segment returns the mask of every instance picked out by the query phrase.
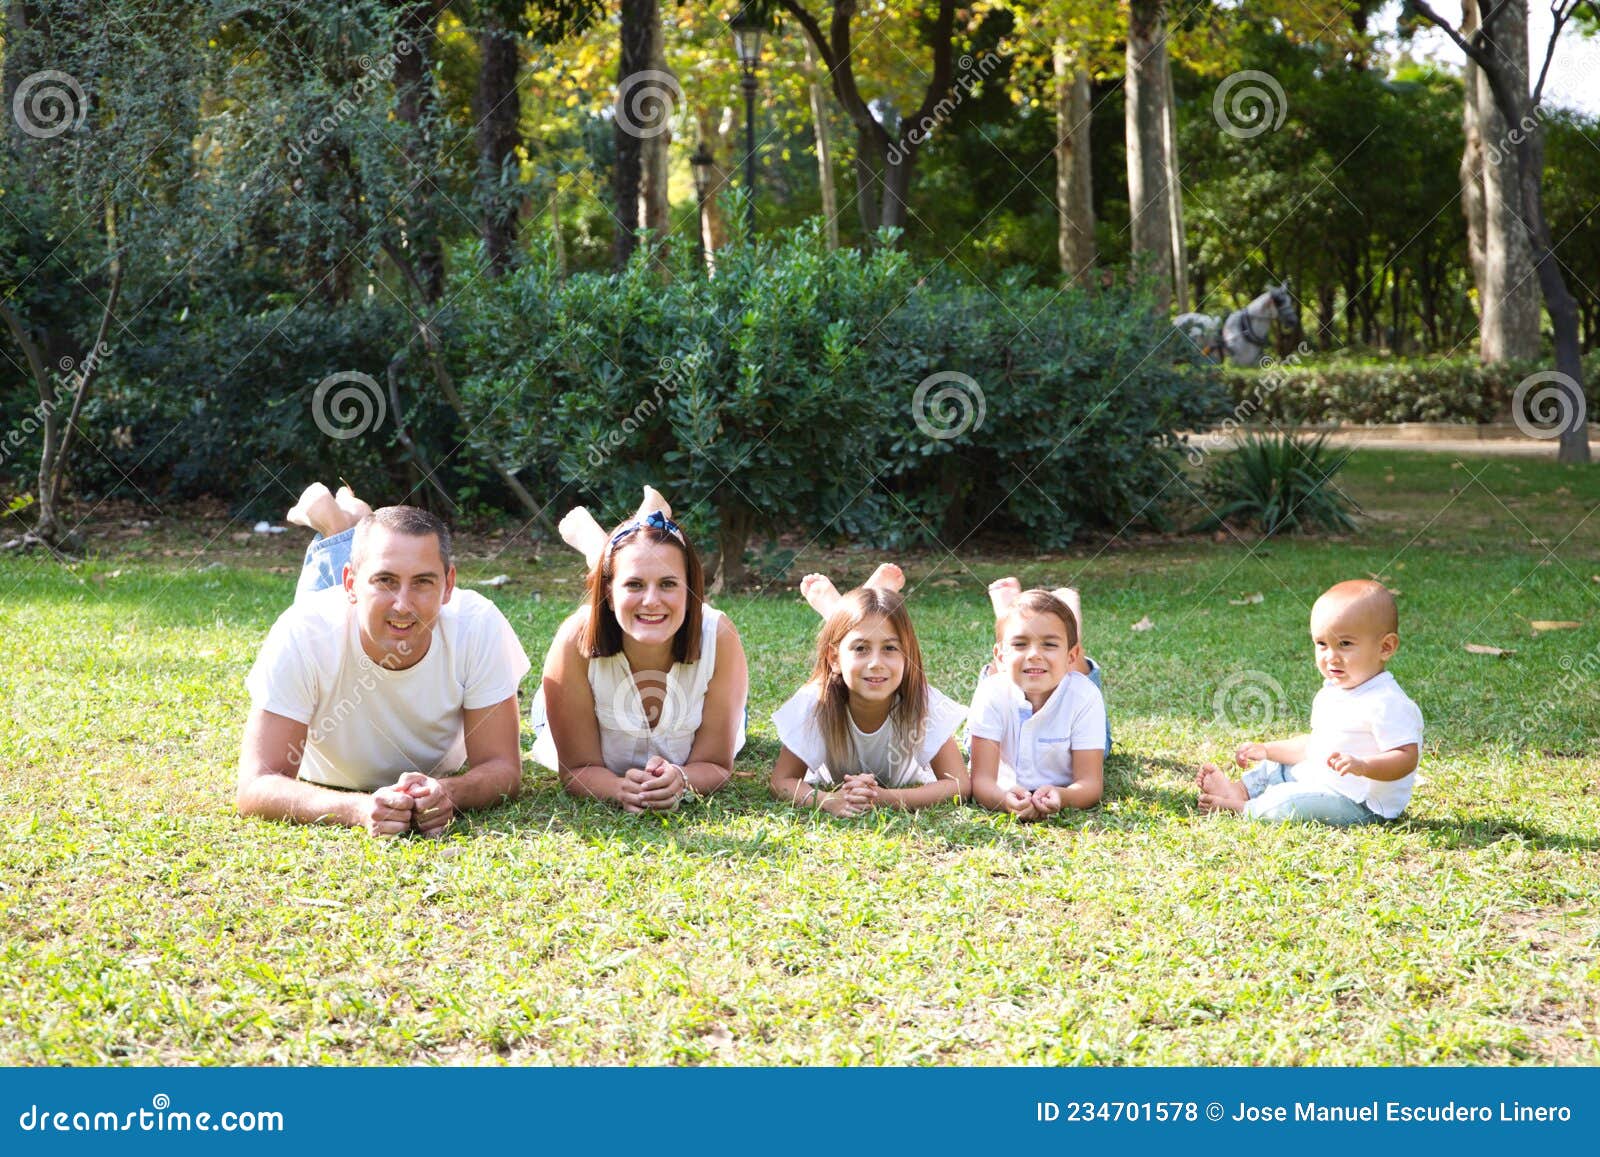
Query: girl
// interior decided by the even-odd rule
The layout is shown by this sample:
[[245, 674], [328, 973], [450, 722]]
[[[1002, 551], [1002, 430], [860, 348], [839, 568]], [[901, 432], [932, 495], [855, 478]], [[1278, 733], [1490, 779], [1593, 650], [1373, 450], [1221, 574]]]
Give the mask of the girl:
[[[609, 800], [631, 813], [675, 808], [683, 797], [712, 793], [726, 783], [745, 737], [743, 722], [748, 689], [746, 660], [737, 630], [725, 616], [704, 604], [704, 574], [698, 555], [658, 494], [649, 490], [637, 515], [605, 535], [581, 509], [563, 521], [563, 534], [591, 560], [585, 604], [563, 623], [547, 654], [541, 688], [532, 708], [536, 760], [557, 770], [564, 788], [575, 796]], [[578, 514], [578, 533], [568, 536]]]
[[811, 680], [772, 716], [783, 747], [770, 779], [772, 794], [802, 807], [816, 806], [838, 817], [857, 816], [875, 807], [919, 808], [967, 796], [968, 782], [965, 763], [954, 737], [966, 710], [926, 684], [918, 641], [898, 589], [904, 578], [895, 566], [880, 567], [868, 585], [841, 596], [826, 577], [811, 574], [801, 585], [808, 601], [823, 617]]

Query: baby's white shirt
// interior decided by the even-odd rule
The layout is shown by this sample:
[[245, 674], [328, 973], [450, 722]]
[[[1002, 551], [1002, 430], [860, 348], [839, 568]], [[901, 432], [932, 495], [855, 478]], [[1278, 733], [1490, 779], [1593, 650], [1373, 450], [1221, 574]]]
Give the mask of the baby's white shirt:
[[1296, 781], [1321, 782], [1348, 798], [1363, 803], [1386, 818], [1397, 818], [1409, 802], [1417, 777], [1416, 770], [1397, 780], [1383, 781], [1357, 775], [1341, 775], [1327, 766], [1329, 756], [1336, 753], [1365, 758], [1412, 744], [1421, 747], [1423, 735], [1423, 717], [1418, 707], [1401, 689], [1391, 673], [1384, 671], [1350, 690], [1326, 684], [1313, 699], [1310, 740], [1306, 758], [1292, 769]]
[[1086, 675], [1070, 671], [1039, 710], [1035, 713], [1021, 689], [1003, 672], [983, 678], [974, 696], [969, 715], [971, 736], [1000, 743], [1000, 764], [997, 784], [1003, 792], [1016, 785], [1031, 790], [1045, 786], [1068, 787], [1073, 781], [1073, 751], [1104, 751], [1107, 723], [1102, 693]]

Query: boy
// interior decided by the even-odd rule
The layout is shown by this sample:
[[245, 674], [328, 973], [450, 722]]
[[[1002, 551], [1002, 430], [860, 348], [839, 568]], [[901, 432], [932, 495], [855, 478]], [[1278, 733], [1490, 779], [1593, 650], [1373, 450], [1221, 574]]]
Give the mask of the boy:
[[993, 673], [980, 682], [969, 713], [973, 799], [987, 809], [1008, 812], [1023, 821], [1041, 820], [1068, 807], [1086, 809], [1096, 805], [1102, 797], [1107, 728], [1104, 702], [1099, 689], [1086, 672], [1075, 612], [1060, 596], [1040, 589], [1012, 595], [1003, 591], [1007, 605], [997, 620]]
[[1415, 783], [1423, 728], [1422, 714], [1385, 668], [1399, 646], [1395, 597], [1377, 581], [1358, 580], [1338, 583], [1323, 594], [1312, 607], [1310, 626], [1316, 661], [1325, 683], [1312, 704], [1312, 732], [1287, 739], [1241, 745], [1234, 758], [1239, 767], [1250, 769], [1236, 782], [1212, 765], [1203, 766], [1197, 777], [1201, 811], [1238, 811], [1251, 818], [1272, 821], [1303, 820], [1341, 826], [1396, 818], [1407, 805]]

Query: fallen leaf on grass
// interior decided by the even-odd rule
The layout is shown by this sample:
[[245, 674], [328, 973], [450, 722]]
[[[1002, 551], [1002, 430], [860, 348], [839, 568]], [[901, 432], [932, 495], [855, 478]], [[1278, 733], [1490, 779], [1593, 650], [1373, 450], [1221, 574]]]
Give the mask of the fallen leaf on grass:
[[1516, 653], [1514, 649], [1507, 649], [1489, 645], [1466, 643], [1463, 648], [1470, 653], [1502, 657]]
[[347, 907], [346, 903], [336, 900], [313, 897], [303, 897], [295, 896], [289, 898], [292, 902], [310, 906], [334, 909], [343, 909]]
[[1132, 624], [1130, 629], [1137, 632], [1147, 631], [1154, 628], [1155, 624], [1151, 620], [1147, 614], [1134, 624]]
[[946, 578], [933, 581], [932, 585], [938, 587], [953, 587], [959, 585], [959, 580], [951, 578]]
[[1536, 632], [1575, 629], [1581, 628], [1583, 624], [1577, 621], [1563, 620], [1559, 621], [1553, 620], [1530, 620], [1530, 627]]
[[1229, 599], [1230, 605], [1240, 606], [1260, 604], [1264, 602], [1264, 594], [1260, 592], [1248, 594], [1239, 599]]
[[473, 585], [484, 587], [500, 588], [506, 585], [513, 581], [508, 574], [499, 574], [487, 579], [476, 580]]
[[250, 532], [235, 532], [230, 535], [231, 540], [237, 543], [249, 542], [253, 536]]

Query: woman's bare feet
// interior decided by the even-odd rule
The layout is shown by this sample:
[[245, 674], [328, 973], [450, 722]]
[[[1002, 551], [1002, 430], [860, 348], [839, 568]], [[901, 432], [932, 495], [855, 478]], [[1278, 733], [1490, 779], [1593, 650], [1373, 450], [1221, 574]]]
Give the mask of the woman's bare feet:
[[368, 503], [354, 495], [353, 490], [347, 485], [343, 485], [334, 495], [335, 504], [351, 519], [351, 526], [355, 524], [372, 513], [372, 507]]
[[608, 535], [584, 506], [578, 506], [569, 511], [559, 522], [558, 531], [563, 541], [584, 556], [588, 568], [593, 568], [600, 559], [608, 542]]
[[1196, 784], [1199, 791], [1199, 807], [1202, 812], [1229, 811], [1242, 812], [1250, 797], [1242, 782], [1231, 779], [1214, 765], [1204, 764], [1196, 775]]
[[643, 499], [636, 513], [635, 517], [641, 521], [659, 510], [666, 518], [671, 519], [672, 515], [671, 507], [660, 493], [653, 487], [646, 485], [643, 489]]
[[1009, 576], [992, 582], [987, 588], [996, 619], [1001, 619], [1006, 615], [1021, 592], [1020, 582], [1015, 576]]
[[340, 533], [354, 525], [356, 520], [351, 518], [337, 503], [334, 496], [323, 483], [317, 482], [310, 485], [303, 491], [295, 505], [286, 513], [285, 520], [291, 523], [309, 528], [326, 537]]
[[827, 618], [836, 607], [841, 597], [834, 583], [827, 576], [815, 573], [805, 575], [800, 584], [800, 590], [807, 603], [823, 618]]
[[880, 564], [863, 585], [894, 592], [898, 592], [904, 587], [905, 579], [903, 571], [896, 564], [890, 563]]

